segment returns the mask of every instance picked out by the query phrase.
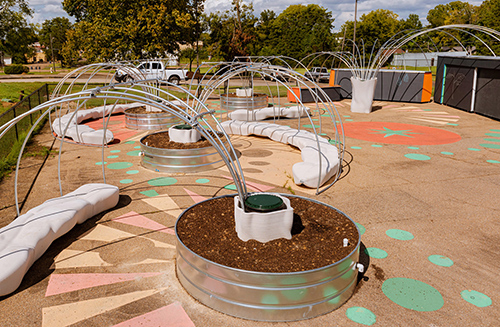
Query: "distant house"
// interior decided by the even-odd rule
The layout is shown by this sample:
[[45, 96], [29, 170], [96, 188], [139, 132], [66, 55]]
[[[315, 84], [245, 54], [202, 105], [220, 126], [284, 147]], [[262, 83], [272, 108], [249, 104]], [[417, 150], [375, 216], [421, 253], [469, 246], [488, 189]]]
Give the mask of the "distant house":
[[45, 48], [38, 42], [36, 42], [31, 45], [31, 46], [35, 51], [35, 53], [33, 57], [29, 58], [27, 58], [28, 63], [38, 63], [45, 62], [47, 61], [47, 57], [44, 52], [43, 49]]

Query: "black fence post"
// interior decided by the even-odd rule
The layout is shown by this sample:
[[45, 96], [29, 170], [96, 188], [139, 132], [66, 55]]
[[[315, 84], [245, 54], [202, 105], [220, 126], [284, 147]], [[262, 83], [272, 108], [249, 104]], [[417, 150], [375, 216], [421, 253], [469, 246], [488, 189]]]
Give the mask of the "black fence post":
[[[31, 107], [31, 97], [28, 97], [28, 106], [29, 110], [33, 109]], [[30, 114], [30, 126], [34, 125], [33, 124], [32, 114]]]
[[[16, 140], [19, 140], [18, 135], [18, 131], [17, 124], [15, 124], [14, 127], [15, 128]], [[15, 110], [17, 105], [14, 105], [13, 110], [13, 115], [15, 119], [16, 117], [16, 110]]]

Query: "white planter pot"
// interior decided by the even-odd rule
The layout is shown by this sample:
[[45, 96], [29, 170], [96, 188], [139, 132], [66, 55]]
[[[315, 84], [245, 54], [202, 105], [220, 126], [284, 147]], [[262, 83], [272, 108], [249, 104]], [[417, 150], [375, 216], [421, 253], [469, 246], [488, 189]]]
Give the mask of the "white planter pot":
[[352, 89], [352, 95], [351, 112], [362, 113], [369, 113], [371, 112], [374, 95], [376, 85], [377, 81], [377, 78], [372, 79], [368, 80], [360, 80], [354, 77], [351, 77]]
[[182, 125], [176, 125], [171, 127], [170, 127], [168, 131], [170, 140], [174, 142], [183, 143], [192, 143], [196, 142], [201, 139], [201, 135], [197, 130], [192, 128], [190, 129], [180, 129], [176, 126], [184, 126]]
[[253, 93], [253, 89], [247, 88], [245, 89], [236, 89], [236, 95], [239, 97], [251, 97]]

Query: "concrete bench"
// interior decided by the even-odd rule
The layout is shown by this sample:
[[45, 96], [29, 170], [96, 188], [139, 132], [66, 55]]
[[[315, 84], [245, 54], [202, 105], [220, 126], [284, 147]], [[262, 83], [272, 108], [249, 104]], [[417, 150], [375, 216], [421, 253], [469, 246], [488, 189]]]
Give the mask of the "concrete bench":
[[250, 121], [259, 121], [271, 118], [277, 117], [288, 118], [292, 118], [307, 117], [310, 112], [309, 108], [302, 106], [293, 106], [289, 107], [268, 107], [251, 110], [242, 109], [234, 110], [228, 114], [229, 118], [233, 120]]
[[18, 288], [25, 274], [35, 261], [42, 256], [54, 240], [71, 230], [76, 224], [80, 224], [103, 211], [107, 210], [116, 206], [119, 199], [119, 190], [116, 186], [105, 184], [86, 184], [74, 191], [58, 198], [51, 199], [21, 215], [8, 225], [0, 229], [0, 297], [14, 292]]
[[[338, 171], [340, 161], [337, 147], [329, 143], [326, 139], [319, 136], [316, 138], [315, 134], [307, 131], [294, 129], [287, 126], [269, 123], [228, 120], [221, 123], [226, 133], [237, 135], [252, 135], [265, 136], [275, 141], [295, 146], [301, 150], [301, 156], [303, 161], [293, 165], [292, 169], [294, 181], [297, 185], [303, 185], [311, 188], [315, 188], [324, 184]], [[321, 159], [321, 170], [319, 169]]]

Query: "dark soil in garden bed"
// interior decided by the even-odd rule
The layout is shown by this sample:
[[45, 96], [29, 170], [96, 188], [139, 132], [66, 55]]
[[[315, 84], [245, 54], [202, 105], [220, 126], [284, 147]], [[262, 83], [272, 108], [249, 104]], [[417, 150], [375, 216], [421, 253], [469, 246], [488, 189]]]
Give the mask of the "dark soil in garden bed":
[[[203, 148], [213, 146], [206, 138], [202, 137], [198, 142], [190, 143], [181, 143], [170, 141], [169, 134], [168, 136], [168, 131], [163, 131], [165, 132], [161, 132], [148, 135], [143, 139], [142, 138], [141, 143], [146, 144], [147, 141], [147, 146], [156, 148], [169, 149], [188, 149]], [[224, 140], [222, 133], [219, 137]], [[213, 132], [207, 132], [214, 136]]]
[[[346, 216], [327, 206], [300, 198], [290, 197], [291, 205], [294, 209], [294, 224], [292, 230], [292, 239], [288, 240], [283, 238], [264, 243], [253, 240], [245, 242], [239, 239], [235, 230], [234, 215], [234, 197], [224, 197], [203, 202], [193, 207], [182, 216], [177, 224], [177, 234], [186, 247], [204, 258], [222, 265], [249, 271], [272, 272], [276, 273], [305, 271], [322, 267], [338, 262], [350, 254], [356, 247], [359, 237], [355, 224]], [[349, 239], [348, 247], [343, 247], [343, 238]]]

